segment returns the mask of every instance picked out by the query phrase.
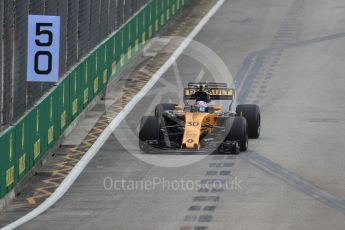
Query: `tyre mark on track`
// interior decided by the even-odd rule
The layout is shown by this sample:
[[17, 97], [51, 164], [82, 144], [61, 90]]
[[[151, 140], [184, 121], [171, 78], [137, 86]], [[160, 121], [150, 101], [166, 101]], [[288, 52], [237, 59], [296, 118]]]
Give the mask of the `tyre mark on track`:
[[199, 193], [193, 197], [192, 204], [189, 206], [188, 211], [184, 219], [185, 225], [179, 229], [182, 230], [190, 230], [209, 229], [208, 224], [212, 222], [217, 206], [221, 199], [221, 195], [224, 191], [224, 187], [219, 188], [220, 183], [223, 187], [226, 182], [229, 178], [231, 174], [229, 168], [234, 166], [234, 163], [227, 160], [232, 160], [236, 158], [232, 156], [214, 155], [208, 163], [208, 168], [205, 174], [205, 178], [200, 181], [202, 186], [197, 192]]
[[[274, 75], [274, 69], [279, 62], [281, 56], [285, 49], [293, 48], [311, 44], [345, 37], [345, 33], [340, 33], [312, 39], [297, 42], [293, 42], [294, 36], [297, 30], [298, 17], [304, 7], [305, 0], [295, 0], [292, 5], [286, 17], [281, 24], [269, 48], [253, 52], [247, 56], [235, 78], [235, 83], [239, 96], [238, 100], [240, 103], [249, 102], [259, 103], [259, 100], [265, 92], [266, 86], [265, 86]], [[330, 193], [304, 178], [284, 168], [278, 164], [263, 156], [255, 152], [247, 152], [239, 155], [240, 158], [249, 162], [258, 168], [267, 172], [279, 178], [299, 191], [319, 201], [325, 205], [332, 208], [345, 216], [345, 200]], [[259, 90], [257, 93], [253, 89]], [[259, 77], [262, 81], [258, 80]]]
[[322, 203], [330, 207], [335, 209], [339, 212], [345, 215], [345, 200], [334, 195], [328, 192], [309, 181], [294, 173], [284, 168], [278, 164], [263, 156], [255, 152], [248, 152], [240, 155], [240, 158], [245, 160], [249, 162], [258, 168], [263, 170], [281, 179], [285, 182], [301, 192], [320, 201]]
[[[246, 59], [236, 77], [236, 81], [242, 82], [241, 85], [237, 85], [239, 89], [239, 103], [245, 103], [243, 102], [259, 104], [266, 91], [266, 86], [271, 78], [274, 76], [274, 68], [279, 64], [281, 56], [285, 47], [294, 42], [297, 31], [299, 17], [304, 8], [305, 0], [294, 0], [291, 5], [286, 15], [273, 38], [270, 48], [251, 53]], [[251, 60], [252, 64], [248, 64]]]

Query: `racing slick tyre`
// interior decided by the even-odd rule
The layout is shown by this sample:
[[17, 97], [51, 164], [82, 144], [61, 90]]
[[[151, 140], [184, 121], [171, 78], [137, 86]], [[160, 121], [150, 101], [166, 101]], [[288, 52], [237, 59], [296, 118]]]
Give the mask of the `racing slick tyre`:
[[248, 145], [248, 140], [247, 123], [246, 119], [243, 117], [235, 116], [237, 117], [231, 117], [226, 120], [225, 127], [227, 135], [226, 139], [224, 140], [234, 141], [238, 141], [240, 149], [240, 151], [244, 152], [247, 151]]
[[161, 118], [164, 112], [165, 111], [170, 110], [174, 110], [176, 105], [177, 104], [169, 104], [165, 103], [167, 104], [158, 104], [155, 109], [155, 115], [156, 117], [160, 117]]
[[259, 106], [258, 106], [254, 104], [241, 104], [236, 107], [236, 111], [237, 115], [242, 116], [247, 120], [248, 128], [248, 134], [249, 138], [255, 138], [253, 139], [259, 138], [261, 129], [261, 118]]
[[176, 124], [175, 122], [170, 120], [171, 119], [167, 119], [164, 117], [163, 116], [164, 111], [170, 110], [174, 110], [176, 105], [177, 104], [158, 104], [155, 109], [155, 116], [159, 118], [162, 123], [162, 124], [164, 127], [167, 126], [175, 125]]
[[[182, 136], [171, 136], [168, 134], [173, 133], [177, 133], [177, 129], [172, 127], [176, 125], [179, 121], [170, 119], [164, 116], [163, 115], [165, 111], [171, 110], [175, 110], [175, 108], [176, 104], [171, 104], [165, 103], [163, 104], [157, 104], [156, 108], [155, 109], [155, 116], [159, 118], [161, 123], [161, 126], [164, 131], [167, 135], [164, 138], [165, 143], [169, 146], [171, 146], [172, 143], [180, 143], [182, 139]], [[169, 127], [170, 125], [170, 128], [166, 128]]]
[[153, 149], [152, 143], [151, 145], [147, 142], [153, 143], [158, 147], [160, 142], [161, 132], [161, 124], [159, 118], [158, 118], [154, 116], [143, 116], [141, 120], [139, 134], [139, 149], [145, 153], [150, 153]]

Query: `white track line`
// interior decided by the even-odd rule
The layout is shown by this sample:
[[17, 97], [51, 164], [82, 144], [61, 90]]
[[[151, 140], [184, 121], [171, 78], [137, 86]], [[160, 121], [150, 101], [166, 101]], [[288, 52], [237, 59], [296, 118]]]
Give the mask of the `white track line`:
[[36, 208], [24, 216], [1, 229], [6, 230], [14, 229], [35, 218], [47, 210], [59, 200], [68, 190], [84, 169], [97, 153], [112, 133], [118, 126], [123, 119], [130, 113], [135, 106], [151, 89], [161, 77], [173, 64], [189, 45], [193, 39], [202, 29], [223, 4], [226, 0], [219, 0], [188, 36], [181, 44], [178, 48], [167, 61], [154, 75], [141, 90], [112, 121], [104, 130], [93, 145], [71, 171], [52, 195]]

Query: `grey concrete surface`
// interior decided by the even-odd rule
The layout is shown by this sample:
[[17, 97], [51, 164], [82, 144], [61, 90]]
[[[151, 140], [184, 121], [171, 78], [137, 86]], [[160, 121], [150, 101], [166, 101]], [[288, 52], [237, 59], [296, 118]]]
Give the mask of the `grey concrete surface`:
[[[137, 151], [136, 141], [112, 136], [66, 195], [48, 211], [33, 221], [23, 226], [23, 229], [192, 229], [286, 229], [345, 229], [345, 223], [343, 208], [345, 195], [345, 141], [344, 65], [345, 49], [345, 2], [338, 0], [228, 0], [196, 39], [216, 52], [236, 76], [242, 101], [258, 103], [262, 109], [262, 135], [260, 139], [250, 141], [249, 152], [238, 156], [210, 155], [199, 161], [183, 167], [161, 167], [144, 162], [131, 153]], [[240, 188], [220, 190], [191, 190], [158, 188], [147, 190], [138, 189], [126, 190], [105, 189], [103, 183], [107, 177], [117, 180], [150, 181], [155, 179], [203, 181], [209, 179], [219, 179], [226, 182], [240, 180]], [[117, 134], [125, 137], [137, 128], [140, 118], [150, 106], [155, 96], [151, 95], [143, 99], [120, 126]], [[209, 72], [199, 63], [187, 57], [181, 57], [176, 64], [184, 84], [197, 78], [204, 68], [203, 80], [209, 79]], [[174, 76], [178, 73], [172, 68], [162, 77], [166, 81], [177, 86]], [[157, 155], [161, 161], [179, 162], [183, 156]], [[166, 92], [160, 100], [165, 102], [175, 98], [178, 92]], [[252, 154], [257, 154], [268, 162], [266, 167]], [[159, 82], [154, 89], [159, 89], [165, 82]], [[332, 205], [334, 201], [339, 204], [340, 209]]]
[[82, 141], [94, 126], [99, 118], [103, 113], [101, 110], [101, 112], [89, 111], [84, 119], [82, 119], [78, 125], [74, 128], [68, 136], [62, 143], [62, 145], [80, 145]]

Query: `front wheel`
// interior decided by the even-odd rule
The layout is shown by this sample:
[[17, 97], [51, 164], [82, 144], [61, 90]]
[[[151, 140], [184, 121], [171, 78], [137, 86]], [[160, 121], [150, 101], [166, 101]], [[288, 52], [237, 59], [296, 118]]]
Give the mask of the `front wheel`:
[[153, 146], [159, 146], [160, 142], [161, 134], [161, 126], [159, 118], [158, 118], [154, 116], [143, 116], [141, 120], [139, 134], [139, 149], [145, 153], [149, 153], [152, 149], [153, 151]]
[[240, 151], [244, 152], [247, 151], [248, 147], [248, 140], [247, 123], [246, 119], [242, 117], [237, 116], [235, 117], [231, 117], [226, 120], [225, 127], [227, 135], [225, 139], [225, 140], [232, 141], [238, 141], [239, 147], [240, 147]]

